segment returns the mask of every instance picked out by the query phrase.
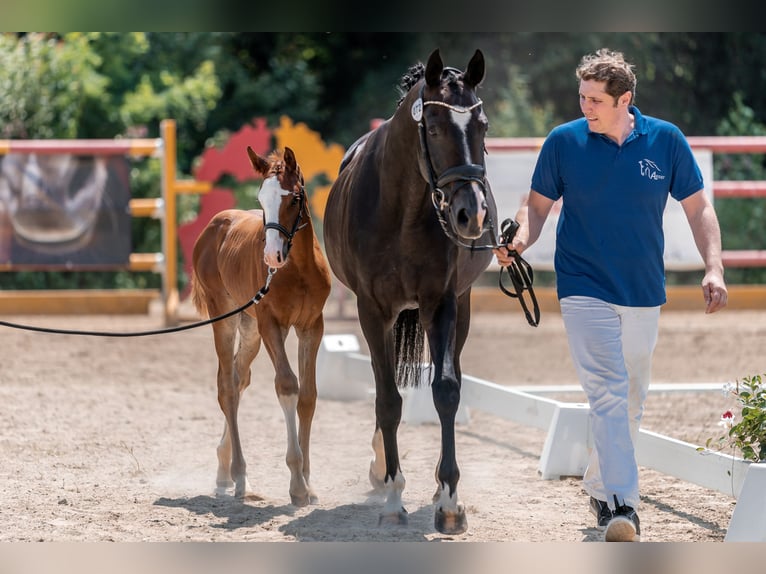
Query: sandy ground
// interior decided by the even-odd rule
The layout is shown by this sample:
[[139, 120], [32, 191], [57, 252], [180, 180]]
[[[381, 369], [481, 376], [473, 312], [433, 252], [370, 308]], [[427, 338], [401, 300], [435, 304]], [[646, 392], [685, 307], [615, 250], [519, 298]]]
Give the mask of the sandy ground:
[[[600, 540], [578, 478], [542, 480], [536, 471], [546, 434], [476, 410], [470, 412], [470, 423], [458, 426], [457, 445], [461, 476], [459, 492], [467, 508], [469, 527], [464, 536], [446, 537], [433, 530], [433, 473], [438, 457], [438, 426], [402, 424], [399, 434], [410, 524], [401, 528], [378, 528], [377, 517], [382, 501], [371, 494], [367, 477], [374, 424], [372, 400], [340, 401], [319, 398], [312, 440], [312, 482], [320, 503], [300, 509], [289, 504], [284, 420], [273, 390], [273, 369], [264, 351], [253, 364], [253, 383], [245, 395], [239, 414], [250, 482], [260, 499], [243, 501], [214, 495], [217, 444], [224, 422], [216, 400], [216, 362], [210, 327], [151, 337], [111, 338], [34, 333], [2, 327], [0, 398], [0, 541], [179, 541], [426, 541], [446, 539], [474, 542], [575, 542]], [[700, 312], [666, 312], [663, 316], [653, 372], [656, 382], [724, 382], [761, 371], [766, 312], [726, 311], [709, 317]], [[576, 383], [559, 314], [546, 312], [538, 329], [530, 328], [510, 301], [508, 313], [475, 314], [463, 359], [464, 373], [506, 385]], [[723, 541], [736, 500], [642, 467], [641, 474], [643, 540], [660, 542]], [[689, 393], [650, 394], [643, 428], [697, 444], [716, 433], [718, 418], [726, 405], [719, 392]], [[6, 317], [2, 319], [54, 328], [138, 331], [162, 327], [159, 313], [144, 316]], [[352, 312], [342, 319], [334, 311], [326, 318], [326, 333], [361, 334]], [[291, 336], [291, 355], [298, 354]]]

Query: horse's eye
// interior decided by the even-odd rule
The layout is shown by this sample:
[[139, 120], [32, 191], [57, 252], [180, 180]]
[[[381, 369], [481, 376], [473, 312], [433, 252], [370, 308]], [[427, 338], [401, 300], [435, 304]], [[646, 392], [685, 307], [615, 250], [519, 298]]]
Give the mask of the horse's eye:
[[438, 134], [438, 129], [434, 126], [429, 126], [428, 129], [428, 134], [431, 136], [437, 136]]

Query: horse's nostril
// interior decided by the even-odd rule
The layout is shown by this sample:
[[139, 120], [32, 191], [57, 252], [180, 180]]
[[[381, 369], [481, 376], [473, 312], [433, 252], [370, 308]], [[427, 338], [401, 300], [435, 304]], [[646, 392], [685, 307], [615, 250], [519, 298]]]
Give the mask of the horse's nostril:
[[467, 226], [470, 222], [470, 218], [467, 214], [466, 209], [462, 209], [458, 211], [457, 222], [460, 226]]

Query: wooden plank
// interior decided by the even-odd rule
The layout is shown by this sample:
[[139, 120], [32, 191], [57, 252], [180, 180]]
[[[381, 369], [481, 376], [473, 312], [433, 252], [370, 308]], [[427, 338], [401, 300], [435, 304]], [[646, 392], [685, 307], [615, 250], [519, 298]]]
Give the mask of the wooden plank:
[[766, 181], [728, 180], [713, 181], [713, 191], [715, 199], [724, 198], [751, 198], [766, 197]]
[[727, 250], [722, 252], [722, 259], [725, 268], [763, 267], [766, 266], [766, 250]]
[[24, 290], [0, 292], [0, 315], [51, 315], [112, 314], [148, 314], [151, 301], [160, 298], [160, 291], [155, 289], [137, 290], [89, 290]]
[[156, 219], [162, 218], [164, 210], [164, 201], [160, 198], [132, 198], [129, 203], [130, 210], [133, 217], [148, 217]]
[[151, 155], [160, 150], [162, 143], [160, 139], [57, 139], [35, 140], [20, 140], [0, 140], [0, 154], [15, 153], [62, 154], [97, 155], [125, 155], [146, 156]]
[[132, 271], [151, 271], [157, 273], [161, 272], [162, 266], [164, 262], [164, 256], [160, 253], [131, 253], [130, 258], [129, 269]]

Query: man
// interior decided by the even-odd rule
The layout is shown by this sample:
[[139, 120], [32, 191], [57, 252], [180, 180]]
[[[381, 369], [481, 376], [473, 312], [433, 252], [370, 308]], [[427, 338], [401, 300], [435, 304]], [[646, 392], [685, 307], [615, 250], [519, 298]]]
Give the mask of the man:
[[634, 104], [636, 77], [621, 53], [603, 49], [583, 58], [576, 70], [581, 111], [584, 117], [553, 128], [543, 144], [533, 175], [530, 193], [515, 217], [521, 226], [509, 246], [494, 251], [501, 266], [511, 263], [509, 249], [521, 253], [535, 242], [554, 202], [563, 197], [556, 237], [555, 265], [558, 296], [575, 368], [589, 402], [594, 445], [583, 482], [599, 527], [604, 528], [606, 541], [636, 541], [640, 539], [638, 471], [634, 449], [651, 374], [651, 361], [657, 337], [660, 306], [666, 302], [664, 275], [662, 215], [669, 196], [681, 202], [706, 269], [701, 285], [707, 313], [717, 312], [728, 303], [722, 263], [720, 229], [714, 209], [704, 192], [701, 172], [681, 131], [669, 122], [642, 115]]

